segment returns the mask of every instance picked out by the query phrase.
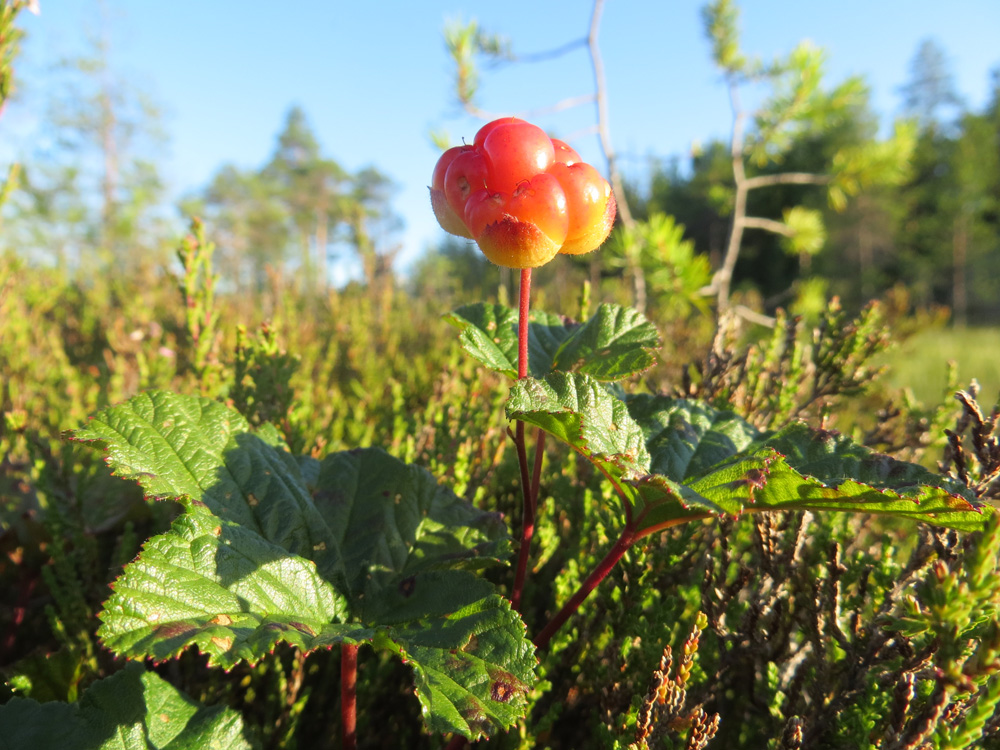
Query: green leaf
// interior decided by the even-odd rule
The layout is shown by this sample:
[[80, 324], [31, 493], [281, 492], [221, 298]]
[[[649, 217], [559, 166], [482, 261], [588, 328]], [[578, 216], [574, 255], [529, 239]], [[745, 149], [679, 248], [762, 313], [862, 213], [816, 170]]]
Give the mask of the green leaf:
[[660, 339], [657, 330], [644, 316], [634, 309], [603, 303], [587, 323], [573, 330], [556, 354], [553, 364], [554, 370], [580, 372], [602, 381], [620, 380], [645, 371], [655, 364], [654, 350], [660, 347]]
[[794, 424], [756, 443], [691, 483], [693, 489], [736, 515], [745, 509], [848, 511], [893, 515], [965, 531], [981, 530], [992, 511], [989, 506], [979, 504], [963, 494], [963, 488], [915, 464], [901, 461], [858, 445], [845, 436]]
[[580, 373], [554, 373], [541, 380], [521, 380], [513, 387], [507, 405], [507, 416], [539, 427], [572, 447], [586, 457], [611, 481], [622, 500], [627, 522], [640, 532], [682, 521], [705, 517], [720, 510], [711, 503], [669, 477], [650, 475], [650, 458], [643, 429], [630, 417], [626, 404], [614, 396], [598, 381]]
[[56, 702], [41, 703], [16, 697], [0, 708], [0, 745], [6, 750], [160, 750], [198, 750], [202, 748], [221, 750], [248, 750], [251, 746], [244, 736], [242, 720], [238, 713], [227, 707], [204, 707], [196, 703], [154, 673], [133, 664], [114, 675], [92, 684], [76, 704]]
[[627, 522], [638, 538], [681, 522], [708, 518], [721, 512], [736, 517], [746, 511], [787, 510], [843, 511], [888, 514], [963, 530], [981, 529], [991, 510], [962, 495], [962, 489], [914, 464], [899, 461], [857, 445], [845, 437], [796, 424], [762, 439], [749, 424], [733, 415], [694, 402], [673, 400], [660, 396], [634, 396], [627, 399], [628, 408], [595, 381], [583, 375], [555, 373], [540, 381], [522, 380], [512, 389], [506, 415], [540, 427], [586, 456], [610, 479], [623, 501]]
[[[99, 635], [111, 650], [131, 658], [167, 659], [193, 644], [209, 656], [209, 664], [230, 667], [242, 659], [253, 663], [282, 642], [305, 651], [341, 644], [369, 643], [405, 657], [415, 671], [427, 725], [435, 731], [457, 731], [476, 736], [509, 726], [523, 711], [535, 661], [520, 618], [477, 571], [505, 560], [511, 544], [500, 516], [476, 510], [418, 467], [405, 464], [376, 448], [335, 453], [322, 460], [289, 457], [272, 434], [254, 433], [236, 413], [205, 399], [153, 392], [100, 413], [76, 438], [103, 441], [115, 473], [138, 479], [148, 491], [180, 500], [186, 510], [169, 531], [148, 541], [137, 559], [126, 567], [105, 604]], [[458, 650], [478, 666], [455, 673], [445, 689], [427, 675], [448, 672]]]
[[341, 551], [345, 573], [344, 586], [354, 616], [365, 622], [379, 622], [401, 607], [396, 595], [401, 590], [410, 590], [413, 602], [424, 601], [423, 596], [446, 597], [442, 604], [426, 600], [427, 611], [447, 612], [447, 596], [464, 606], [467, 601], [458, 594], [468, 583], [457, 586], [415, 587], [421, 576], [433, 572], [467, 581], [466, 571], [477, 571], [507, 558], [512, 547], [501, 515], [480, 511], [443, 486], [425, 469], [396, 460], [377, 448], [331, 454], [321, 461], [313, 494], [317, 506], [336, 531], [335, 543]]
[[467, 606], [433, 622], [429, 627], [419, 623], [379, 631], [376, 646], [393, 652], [412, 665], [415, 673], [416, 691], [421, 702], [423, 717], [430, 730], [440, 732], [456, 731], [470, 737], [492, 734], [491, 726], [510, 726], [524, 716], [535, 663], [534, 648], [524, 635], [525, 627], [506, 599], [497, 596], [475, 600]]
[[258, 531], [263, 538], [299, 556], [314, 560], [328, 576], [338, 562], [331, 529], [312, 503], [295, 459], [283, 450], [276, 430], [267, 427], [254, 434], [240, 413], [208, 399], [180, 396], [168, 392], [150, 391], [93, 416], [86, 427], [74, 432], [75, 440], [103, 442], [107, 449], [107, 462], [117, 476], [137, 481], [148, 496], [183, 499], [202, 505], [222, 520]]
[[783, 248], [788, 254], [800, 256], [804, 255], [815, 256], [822, 250], [826, 242], [827, 235], [821, 211], [800, 206], [795, 206], [784, 210], [783, 215], [783, 221], [790, 233], [783, 238], [782, 243]]
[[[610, 381], [623, 379], [642, 372], [656, 363], [653, 352], [661, 344], [654, 326], [636, 311], [616, 305], [602, 304], [592, 318], [583, 325], [566, 319], [539, 311], [532, 312], [529, 327], [529, 374], [540, 379], [554, 370], [583, 372], [599, 380]], [[517, 311], [500, 305], [478, 304], [458, 308], [446, 319], [460, 330], [460, 341], [464, 349], [484, 365], [511, 378], [517, 378]]]
[[114, 592], [104, 603], [98, 634], [110, 650], [130, 658], [150, 657], [160, 661], [173, 657], [192, 644], [209, 657], [209, 665], [230, 668], [241, 660], [256, 662], [282, 641], [305, 651], [344, 642], [355, 643], [372, 637], [372, 631], [347, 624], [349, 613], [346, 597], [318, 574], [315, 564], [263, 539], [259, 533], [236, 524], [223, 522], [204, 508], [190, 503], [187, 511], [173, 523], [170, 531], [148, 540], [139, 556], [113, 584]]
[[576, 449], [606, 473], [618, 478], [635, 478], [648, 472], [650, 457], [646, 449], [643, 432], [629, 415], [625, 404], [610, 394], [601, 383], [587, 376], [576, 373], [555, 372], [542, 380], [528, 379], [519, 381], [511, 390], [506, 409], [508, 419], [523, 421], [541, 428]]
[[461, 345], [470, 355], [488, 368], [512, 378], [517, 378], [518, 343], [517, 338], [518, 311], [496, 304], [479, 303], [460, 307], [447, 316], [446, 320], [460, 330], [459, 338]]
[[[518, 369], [518, 311], [498, 304], [477, 303], [473, 305], [459, 307], [445, 319], [460, 330], [460, 342], [464, 349], [476, 359], [490, 369], [516, 380]], [[528, 350], [529, 374], [540, 378], [552, 370], [554, 359], [559, 349], [579, 324], [564, 319], [559, 316], [536, 310], [530, 313]]]
[[535, 309], [530, 316], [528, 344], [529, 364], [529, 376], [542, 377], [552, 371], [555, 366], [554, 362], [562, 346], [580, 326], [576, 321]]
[[759, 437], [759, 431], [740, 417], [729, 411], [721, 411], [700, 402], [657, 395], [639, 394], [626, 397], [629, 414], [642, 428], [647, 448], [651, 456], [650, 472], [668, 477], [676, 483], [705, 473], [709, 468], [742, 450]]

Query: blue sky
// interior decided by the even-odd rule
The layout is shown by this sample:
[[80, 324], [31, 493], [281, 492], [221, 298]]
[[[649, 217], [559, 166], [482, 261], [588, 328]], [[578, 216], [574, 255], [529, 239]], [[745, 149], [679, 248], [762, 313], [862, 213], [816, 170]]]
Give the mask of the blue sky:
[[[429, 209], [426, 187], [438, 153], [429, 136], [431, 129], [447, 131], [455, 142], [472, 137], [480, 123], [462, 114], [453, 100], [450, 65], [440, 33], [446, 18], [476, 18], [485, 29], [508, 35], [519, 53], [546, 50], [587, 34], [590, 1], [512, 0], [503, 3], [453, 0], [263, 2], [107, 0], [111, 21], [112, 65], [163, 107], [169, 144], [162, 164], [174, 196], [197, 190], [227, 161], [250, 169], [266, 162], [289, 106], [301, 105], [327, 154], [352, 171], [373, 164], [398, 184], [394, 206], [405, 222], [401, 260], [404, 267], [442, 236]], [[836, 3], [747, 0], [742, 4], [743, 49], [767, 58], [786, 52], [806, 37], [827, 50], [830, 82], [858, 73], [870, 83], [875, 108], [886, 122], [900, 110], [899, 87], [907, 80], [909, 65], [920, 41], [930, 36], [946, 50], [959, 92], [974, 109], [986, 102], [990, 70], [1000, 65], [1000, 2], [989, 0], [926, 1], [922, 0], [842, 0]], [[697, 1], [606, 0], [600, 37], [608, 84], [611, 133], [627, 172], [641, 173], [647, 156], [685, 155], [695, 142], [726, 135], [730, 120], [727, 95], [710, 61]], [[97, 0], [41, 0], [41, 16], [21, 15], [28, 34], [22, 63], [23, 97], [10, 105], [0, 125], [0, 167], [27, 148], [42, 111], [46, 66], [85, 49], [86, 35], [100, 30]], [[581, 49], [556, 62], [511, 67], [483, 74], [479, 102], [484, 109], [505, 114], [518, 113], [592, 90], [589, 60]], [[566, 136], [594, 122], [591, 106], [536, 120], [551, 133]], [[582, 155], [603, 167], [594, 135], [573, 142]]]

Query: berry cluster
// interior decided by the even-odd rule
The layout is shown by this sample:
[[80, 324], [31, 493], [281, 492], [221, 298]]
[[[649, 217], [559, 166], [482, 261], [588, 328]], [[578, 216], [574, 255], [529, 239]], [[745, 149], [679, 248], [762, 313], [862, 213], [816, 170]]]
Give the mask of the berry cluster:
[[453, 147], [442, 155], [434, 169], [430, 190], [433, 209], [439, 224], [449, 233], [475, 240], [488, 259], [498, 265], [518, 269], [538, 267], [550, 261], [557, 253], [578, 254], [594, 251], [609, 235], [616, 213], [616, 203], [608, 182], [563, 141], [549, 138], [543, 130], [525, 121], [511, 117], [492, 121], [479, 130], [472, 145]]

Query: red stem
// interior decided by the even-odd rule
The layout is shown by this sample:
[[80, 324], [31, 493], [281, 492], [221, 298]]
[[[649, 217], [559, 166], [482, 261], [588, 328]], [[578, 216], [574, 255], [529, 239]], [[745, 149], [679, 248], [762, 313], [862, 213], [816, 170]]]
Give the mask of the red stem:
[[544, 450], [546, 434], [543, 430], [539, 429], [536, 435], [536, 448], [534, 465], [531, 486], [532, 505], [535, 509], [537, 514], [537, 504], [539, 492], [540, 478], [544, 455]]
[[[530, 544], [534, 532], [535, 510], [540, 479], [544, 441], [544, 433], [539, 429], [535, 458], [533, 475], [529, 474], [524, 423], [518, 420], [515, 427], [514, 440], [519, 462], [523, 500], [522, 535], [511, 598], [512, 606], [515, 611], [520, 611], [521, 596], [526, 575]], [[518, 380], [528, 377], [528, 341], [531, 277], [531, 268], [521, 269], [519, 301], [518, 342]], [[446, 750], [460, 750], [468, 742], [462, 735], [456, 734], [446, 746]]]
[[577, 591], [560, 610], [536, 636], [533, 641], [536, 648], [542, 648], [547, 645], [551, 638], [597, 586], [608, 574], [622, 557], [629, 547], [636, 539], [634, 528], [630, 525], [626, 525], [616, 543], [590, 574]]
[[527, 574], [527, 565], [530, 554], [530, 544], [533, 537], [537, 515], [537, 505], [541, 472], [544, 455], [545, 433], [540, 428], [537, 432], [533, 471], [529, 481], [527, 474], [527, 460], [524, 436], [524, 424], [518, 421], [515, 439], [521, 471], [521, 480], [523, 485], [529, 488], [524, 494], [524, 506], [521, 544], [518, 557], [512, 600], [512, 605], [515, 611], [520, 612], [523, 587]]
[[518, 343], [518, 379], [525, 379], [528, 374], [528, 331], [530, 303], [531, 275], [531, 268], [526, 268], [521, 270], [519, 302]]
[[342, 644], [341, 653], [341, 701], [342, 723], [342, 750], [356, 750], [357, 745], [356, 724], [356, 693], [358, 644]]
[[[520, 470], [523, 501], [522, 535], [515, 572], [515, 578], [511, 596], [512, 607], [516, 611], [520, 611], [522, 593], [526, 574], [531, 541], [533, 537], [535, 521], [535, 499], [533, 489], [534, 483], [529, 472], [525, 436], [525, 424], [519, 420], [515, 427], [515, 435], [514, 439]], [[521, 269], [519, 304], [518, 339], [518, 379], [526, 379], [528, 374], [528, 330], [530, 303], [531, 268]], [[536, 468], [540, 474], [539, 458], [536, 452]]]
[[533, 537], [535, 521], [535, 508], [532, 500], [531, 483], [528, 467], [524, 434], [524, 423], [519, 421], [516, 425], [515, 442], [520, 468], [523, 502], [522, 534], [516, 567], [514, 584], [511, 596], [511, 602], [514, 610], [520, 612], [521, 598], [526, 575], [530, 544]]

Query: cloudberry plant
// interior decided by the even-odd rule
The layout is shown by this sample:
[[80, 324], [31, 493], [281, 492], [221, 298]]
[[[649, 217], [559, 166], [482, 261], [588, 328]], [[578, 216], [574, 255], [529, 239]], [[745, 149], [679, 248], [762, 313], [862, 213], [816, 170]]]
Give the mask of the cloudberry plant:
[[[489, 258], [521, 269], [520, 308], [480, 303], [457, 309], [449, 317], [469, 355], [513, 382], [505, 406], [523, 503], [518, 540], [507, 528], [508, 483], [498, 482], [469, 503], [458, 465], [442, 479], [377, 447], [299, 454], [287, 421], [292, 394], [257, 376], [249, 398], [239, 373], [287, 375], [288, 357], [269, 339], [250, 355], [238, 349], [229, 405], [205, 397], [152, 389], [101, 411], [72, 434], [77, 441], [100, 443], [113, 474], [139, 484], [148, 499], [176, 502], [172, 523], [147, 541], [106, 590], [96, 636], [110, 653], [136, 663], [89, 686], [75, 707], [45, 697], [62, 657], [18, 664], [10, 684], [23, 693], [0, 703], [0, 747], [21, 750], [103, 750], [124, 737], [165, 748], [210, 747], [247, 750], [255, 744], [231, 708], [199, 706], [140, 663], [184, 659], [198, 668], [244, 669], [247, 713], [275, 746], [326, 746], [337, 729], [345, 750], [373, 731], [396, 734], [392, 746], [421, 747], [393, 716], [404, 702], [369, 697], [374, 674], [399, 697], [399, 670], [409, 673], [424, 732], [448, 737], [449, 750], [492, 735], [496, 746], [592, 747], [588, 716], [599, 715], [606, 747], [688, 747], [762, 747], [779, 735], [784, 747], [917, 747], [934, 733], [935, 747], [966, 748], [994, 733], [993, 711], [1000, 701], [999, 524], [989, 498], [996, 474], [995, 410], [987, 417], [967, 393], [963, 418], [950, 437], [955, 474], [946, 478], [857, 444], [849, 436], [787, 420], [749, 421], [730, 410], [734, 399], [701, 400], [628, 389], [655, 361], [661, 337], [641, 312], [603, 303], [585, 322], [538, 311], [529, 319], [531, 268], [559, 253], [586, 252], [601, 243], [615, 214], [610, 189], [574, 152], [522, 120], [492, 122], [471, 144], [445, 153], [432, 178], [432, 202], [446, 228], [476, 239]], [[93, 620], [62, 577], [71, 547], [46, 540], [54, 561], [41, 598], [17, 568], [29, 544], [3, 549], [21, 613], [50, 599], [55, 634]], [[878, 347], [848, 346], [828, 331], [813, 342], [836, 386]], [[892, 519], [916, 519], [951, 531], [922, 533], [908, 562], [895, 549], [908, 532]], [[339, 700], [340, 713], [320, 708], [311, 744], [293, 725], [309, 701]], [[882, 515], [884, 521], [822, 526], [807, 519], [843, 511]], [[543, 475], [546, 439], [572, 449], [579, 458]], [[794, 395], [814, 380], [807, 367], [791, 366], [780, 387]], [[208, 269], [209, 242], [188, 242], [187, 266]], [[654, 673], [646, 697], [629, 701], [646, 658]], [[281, 696], [268, 715], [256, 709], [261, 685]], [[7, 414], [5, 432], [24, 433], [24, 405]], [[378, 655], [358, 690], [362, 650]], [[512, 581], [497, 573], [517, 550]], [[775, 353], [796, 350], [782, 328]], [[119, 544], [114, 560], [132, 557], [135, 543]], [[580, 691], [580, 675], [608, 690]], [[674, 625], [694, 618], [686, 641]], [[453, 420], [440, 418], [431, 427], [442, 434]], [[354, 348], [371, 325], [350, 332]], [[539, 510], [546, 521], [531, 549]], [[966, 544], [953, 531], [981, 532]], [[530, 457], [526, 429], [538, 435]], [[969, 429], [974, 455], [961, 445]], [[339, 647], [339, 662], [323, 655]]]

